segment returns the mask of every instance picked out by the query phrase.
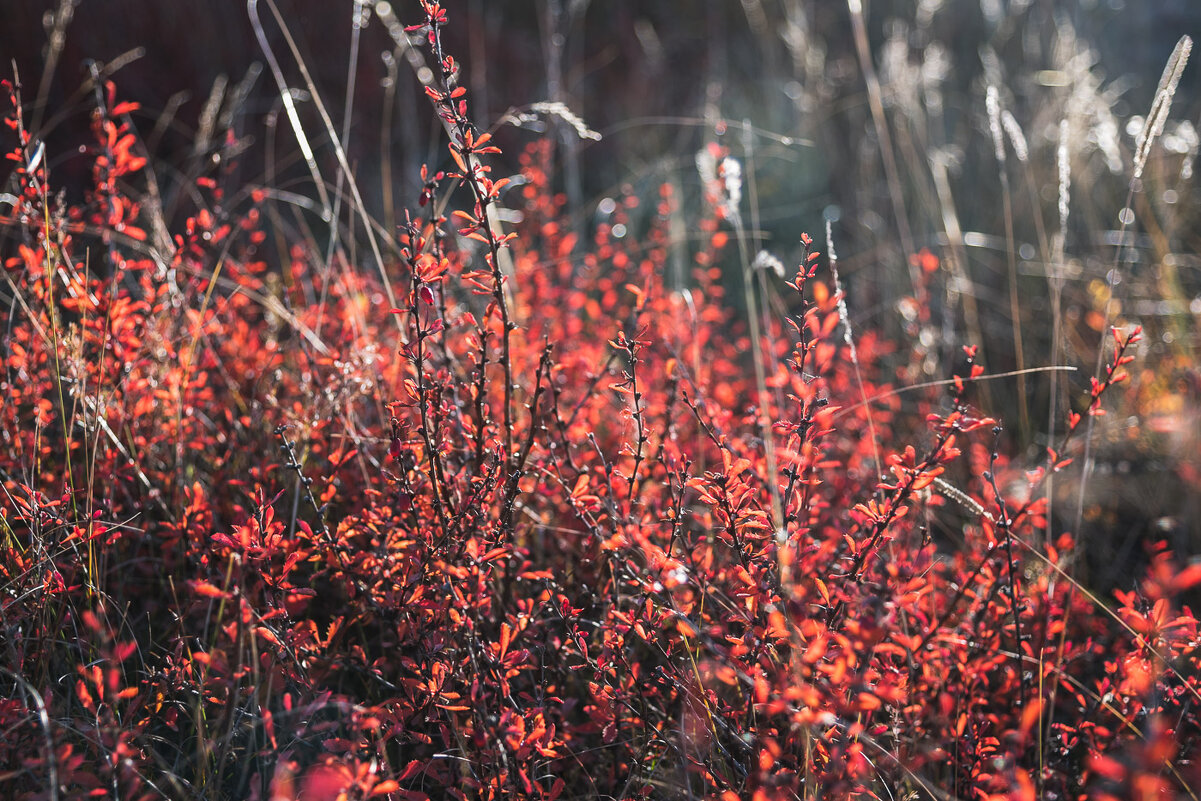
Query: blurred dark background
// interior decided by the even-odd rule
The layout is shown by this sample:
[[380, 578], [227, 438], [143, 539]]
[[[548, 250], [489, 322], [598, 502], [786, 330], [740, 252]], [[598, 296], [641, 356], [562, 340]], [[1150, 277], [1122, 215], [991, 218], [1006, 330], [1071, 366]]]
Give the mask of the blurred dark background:
[[[764, 227], [793, 241], [798, 229], [821, 229], [821, 212], [832, 204], [842, 208], [848, 246], [884, 212], [861, 192], [880, 170], [863, 77], [856, 58], [847, 4], [809, 0], [728, 0], [700, 3], [683, 0], [532, 0], [524, 2], [450, 1], [449, 47], [463, 63], [477, 121], [494, 124], [506, 110], [548, 100], [563, 101], [605, 139], [579, 144], [573, 202], [586, 203], [617, 184], [684, 165], [713, 132], [696, 123], [721, 117], [813, 143], [813, 147], [784, 146], [760, 136]], [[60, 184], [77, 182], [83, 159], [73, 157], [74, 144], [86, 140], [90, 98], [80, 91], [93, 62], [110, 69], [122, 98], [142, 103], [138, 121], [159, 158], [174, 165], [194, 154], [207, 103], [215, 102], [220, 119], [254, 144], [244, 158], [244, 180], [261, 180], [267, 119], [281, 108], [245, 4], [238, 1], [20, 0], [6, 4], [0, 29], [0, 54], [18, 67], [28, 107], [41, 99], [47, 111], [39, 114]], [[874, 63], [889, 111], [913, 117], [931, 85], [941, 94], [940, 127], [916, 145], [992, 156], [983, 112], [985, 60], [994, 53], [1007, 102], [1023, 125], [1065, 93], [1053, 75], [1069, 46], [1083, 52], [1113, 114], [1121, 122], [1148, 109], [1163, 65], [1180, 34], [1201, 32], [1201, 4], [1188, 0], [1128, 3], [1123, 0], [918, 0], [878, 0], [865, 6]], [[443, 155], [431, 142], [437, 132], [408, 64], [371, 4], [347, 0], [275, 0], [340, 130], [355, 7], [364, 7], [349, 153], [378, 201], [385, 179], [411, 200], [417, 188], [416, 166]], [[266, 0], [258, 6], [265, 35], [280, 61], [289, 87], [304, 87]], [[1174, 119], [1195, 119], [1201, 71], [1194, 67], [1185, 73]], [[282, 123], [276, 129], [276, 157], [295, 160], [295, 139]], [[417, 2], [386, 4], [403, 25], [419, 20]], [[397, 67], [391, 119], [382, 119], [390, 61]], [[319, 140], [322, 129], [302, 93], [300, 107], [311, 136]], [[965, 222], [974, 223], [971, 180], [961, 190]], [[914, 213], [915, 245], [936, 244]], [[394, 168], [381, 176], [381, 130]], [[64, 32], [61, 48], [50, 47], [56, 27]], [[1047, 132], [1027, 129], [1033, 147]], [[727, 137], [737, 156], [741, 144], [735, 132]], [[221, 143], [215, 130], [201, 144]]]
[[[555, 115], [539, 114], [525, 125], [558, 140], [555, 180], [581, 230], [596, 222], [598, 201], [623, 191], [650, 196], [665, 180], [679, 187], [687, 210], [700, 208], [695, 153], [711, 140], [726, 145], [755, 181], [756, 208], [743, 207], [759, 244], [790, 264], [803, 230], [822, 242], [826, 218], [832, 221], [854, 323], [896, 335], [928, 337], [929, 360], [911, 381], [945, 377], [963, 343], [981, 343], [990, 372], [1061, 362], [1083, 368], [1059, 386], [1066, 409], [1091, 375], [1109, 293], [1108, 272], [1120, 262], [1113, 323], [1143, 323], [1149, 335], [1133, 392], [1099, 430], [1092, 526], [1115, 533], [1103, 556], [1118, 565], [1148, 533], [1167, 536], [1187, 552], [1201, 546], [1198, 325], [1201, 316], [1201, 221], [1193, 185], [1201, 107], [1201, 65], [1185, 70], [1167, 125], [1138, 188], [1131, 246], [1116, 254], [1120, 212], [1129, 189], [1135, 141], [1172, 48], [1182, 34], [1201, 35], [1201, 4], [1193, 0], [878, 0], [864, 3], [867, 39], [887, 127], [887, 142], [874, 122], [848, 4], [829, 0], [529, 0], [454, 0], [445, 42], [461, 63], [477, 123], [494, 127], [510, 112], [544, 101], [561, 102], [602, 138], [584, 139]], [[46, 143], [53, 184], [80, 195], [89, 181], [79, 147], [89, 141], [92, 73], [115, 80], [119, 98], [142, 104], [132, 118], [150, 152], [167, 215], [186, 215], [195, 177], [215, 171], [230, 188], [261, 185], [309, 199], [314, 190], [246, 4], [229, 0], [14, 0], [0, 14], [0, 52], [20, 75], [28, 122]], [[386, 226], [417, 199], [421, 163], [444, 166], [446, 150], [397, 27], [420, 21], [417, 2], [274, 0], [340, 136], [346, 120], [348, 78], [355, 84], [345, 147], [369, 208]], [[1016, 456], [1033, 461], [1042, 451], [1051, 386], [1044, 375], [1023, 382], [996, 382], [981, 403], [1005, 419]], [[279, 62], [327, 182], [338, 173], [333, 150], [269, 0], [259, 0], [260, 33]], [[1056, 155], [1060, 119], [1069, 119], [1072, 190], [1063, 290], [1064, 337], [1051, 342], [1048, 277], [1058, 224]], [[930, 248], [951, 270], [929, 327], [907, 327], [899, 301], [910, 292], [907, 249]], [[1007, 144], [1014, 238], [1008, 239], [984, 94], [991, 83], [1023, 134], [1027, 159]], [[505, 153], [495, 172], [504, 176], [535, 132], [508, 123], [497, 128]], [[1015, 349], [1011, 270], [1016, 274], [1023, 356]], [[236, 167], [216, 169], [214, 159], [236, 153]], [[881, 155], [887, 150], [897, 165], [892, 184]]]

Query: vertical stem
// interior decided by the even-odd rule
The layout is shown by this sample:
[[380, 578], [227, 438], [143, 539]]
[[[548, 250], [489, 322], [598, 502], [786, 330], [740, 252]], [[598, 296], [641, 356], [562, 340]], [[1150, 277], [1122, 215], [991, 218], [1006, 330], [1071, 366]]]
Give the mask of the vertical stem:
[[915, 253], [914, 241], [904, 205], [903, 195], [891, 137], [884, 111], [879, 81], [871, 59], [870, 46], [862, 6], [862, 0], [848, 0], [857, 55], [867, 88], [872, 119], [881, 147], [881, 154], [891, 201], [904, 253], [902, 259], [908, 267], [912, 287], [915, 292], [919, 283], [917, 269], [908, 259]]

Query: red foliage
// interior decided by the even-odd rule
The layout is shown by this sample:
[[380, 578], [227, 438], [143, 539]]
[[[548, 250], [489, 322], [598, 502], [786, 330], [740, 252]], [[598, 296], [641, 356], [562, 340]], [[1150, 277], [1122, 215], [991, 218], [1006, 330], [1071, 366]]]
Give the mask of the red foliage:
[[[499, 149], [473, 126], [456, 64], [440, 47], [445, 11], [427, 0], [422, 31], [439, 68], [427, 93], [449, 132], [454, 173], [424, 173], [423, 218], [406, 217], [390, 264], [397, 309], [364, 274], [296, 243], [279, 271], [263, 262], [262, 192], [229, 199], [205, 176], [182, 234], [156, 232], [136, 189], [146, 162], [110, 86], [95, 116], [94, 189], [82, 206], [66, 208], [50, 189], [12, 91], [16, 199], [7, 226], [0, 455], [1, 779], [7, 797], [342, 799], [560, 798], [1161, 797], [1195, 785], [1201, 690], [1197, 620], [1178, 600], [1201, 576], [1158, 547], [1143, 579], [1109, 606], [1071, 580], [1072, 536], [1045, 543], [1044, 479], [1067, 465], [1081, 414], [1028, 481], [1028, 500], [1015, 504], [1001, 493], [1024, 475], [994, 453], [999, 427], [968, 404], [981, 369], [968, 354], [966, 372], [904, 407], [889, 385], [884, 341], [861, 333], [854, 365], [821, 256], [810, 247], [788, 284], [790, 317], [768, 321], [760, 352], [723, 299], [721, 266], [729, 239], [722, 186], [714, 185], [689, 288], [666, 286], [672, 191], [647, 210], [627, 194], [587, 246], [577, 241], [550, 184], [550, 144], [536, 142], [522, 158], [519, 226], [506, 235], [493, 221], [506, 181], [493, 179], [486, 160]], [[1100, 415], [1102, 394], [1121, 381], [1136, 332], [1116, 333], [1113, 363], [1095, 382], [1084, 412]], [[463, 185], [467, 207], [438, 217], [450, 182]], [[923, 281], [937, 281], [935, 256], [922, 253]], [[747, 366], [763, 352], [763, 386]]]

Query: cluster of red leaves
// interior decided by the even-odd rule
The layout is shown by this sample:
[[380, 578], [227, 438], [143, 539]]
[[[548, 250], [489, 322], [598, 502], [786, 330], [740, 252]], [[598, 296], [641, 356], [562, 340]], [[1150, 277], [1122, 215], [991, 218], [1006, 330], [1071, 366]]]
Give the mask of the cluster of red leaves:
[[[721, 266], [730, 238], [722, 204], [712, 203], [688, 288], [665, 286], [676, 198], [665, 188], [653, 208], [624, 195], [587, 246], [578, 241], [550, 184], [554, 152], [546, 141], [528, 149], [517, 185], [492, 178], [485, 159], [498, 151], [471, 123], [454, 61], [440, 49], [444, 10], [427, 0], [420, 26], [439, 68], [427, 93], [448, 130], [455, 172], [425, 176], [424, 218], [406, 217], [391, 264], [398, 309], [361, 273], [296, 244], [280, 270], [262, 262], [261, 193], [229, 200], [208, 177], [197, 182], [198, 209], [181, 234], [146, 236], [135, 187], [145, 161], [110, 91], [95, 116], [94, 193], [71, 209], [54, 196], [12, 88], [16, 198], [7, 217], [0, 420], [0, 784], [9, 798], [349, 799], [510, 798], [1162, 797], [1198, 786], [1201, 674], [1197, 620], [1178, 598], [1201, 580], [1160, 547], [1135, 585], [1108, 604], [1071, 580], [1072, 537], [1048, 540], [1043, 482], [1067, 464], [1080, 413], [1041, 468], [1015, 473], [996, 452], [997, 425], [967, 403], [982, 370], [968, 350], [966, 372], [904, 407], [883, 373], [885, 343], [861, 334], [853, 367], [837, 304], [810, 241], [791, 281], [788, 316], [766, 317], [762, 343], [752, 343], [723, 299]], [[1115, 336], [1115, 354], [1080, 411], [1099, 415], [1102, 394], [1119, 380], [1138, 332]], [[466, 186], [468, 205], [448, 219], [438, 214], [449, 180]], [[523, 221], [506, 235], [494, 223], [502, 194]], [[747, 365], [749, 351], [765, 354], [762, 388]], [[937, 259], [924, 253], [921, 276], [936, 281]], [[1017, 483], [1026, 487], [1021, 504], [1002, 495]]]

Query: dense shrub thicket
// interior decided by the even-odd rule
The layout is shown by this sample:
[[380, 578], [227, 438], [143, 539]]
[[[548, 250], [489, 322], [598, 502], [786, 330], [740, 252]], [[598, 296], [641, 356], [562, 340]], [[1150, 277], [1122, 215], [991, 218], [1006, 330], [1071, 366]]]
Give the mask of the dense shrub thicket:
[[[211, 174], [194, 181], [194, 213], [179, 232], [165, 229], [142, 148], [111, 83], [95, 99], [92, 187], [83, 203], [65, 203], [24, 123], [19, 87], [8, 84], [13, 196], [5, 218], [0, 439], [0, 784], [7, 798], [219, 799], [630, 798], [1153, 798], [1196, 793], [1201, 675], [1197, 621], [1180, 599], [1201, 581], [1201, 569], [1156, 544], [1129, 589], [1101, 598], [1072, 577], [1082, 547], [1047, 520], [1047, 485], [1078, 453], [1087, 424], [1133, 360], [1139, 329], [1115, 330], [1103, 368], [1039, 462], [1009, 464], [1000, 425], [972, 404], [989, 371], [966, 348], [958, 374], [928, 385], [901, 385], [927, 356], [917, 331], [929, 324], [930, 295], [949, 280], [935, 253], [915, 253], [908, 336], [900, 345], [851, 327], [833, 255], [805, 236], [803, 260], [787, 269], [751, 252], [739, 211], [740, 165], [716, 144], [699, 155], [707, 195], [689, 280], [672, 286], [669, 255], [678, 199], [667, 186], [653, 204], [628, 193], [609, 205], [589, 242], [578, 239], [553, 186], [553, 144], [533, 142], [514, 181], [490, 173], [496, 144], [473, 124], [456, 62], [440, 45], [445, 10], [426, 0], [419, 34], [434, 70], [426, 91], [448, 133], [453, 172], [424, 171], [425, 192], [397, 231], [368, 230], [356, 255], [297, 233], [286, 265], [266, 264], [268, 186], [229, 195]], [[727, 265], [737, 265], [745, 297], [728, 300]]]

